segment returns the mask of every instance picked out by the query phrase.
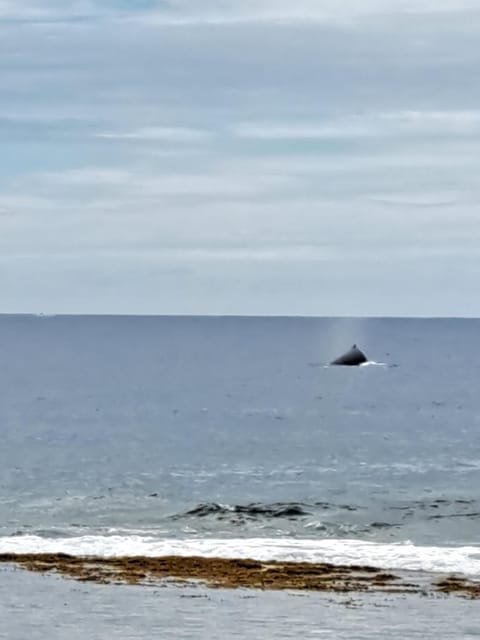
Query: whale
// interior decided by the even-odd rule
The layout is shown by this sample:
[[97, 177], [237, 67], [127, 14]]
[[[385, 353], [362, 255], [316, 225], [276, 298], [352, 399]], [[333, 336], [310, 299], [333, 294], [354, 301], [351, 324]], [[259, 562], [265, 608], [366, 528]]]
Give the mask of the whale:
[[354, 344], [348, 351], [334, 360], [330, 364], [332, 365], [357, 366], [368, 361], [368, 360], [364, 353]]

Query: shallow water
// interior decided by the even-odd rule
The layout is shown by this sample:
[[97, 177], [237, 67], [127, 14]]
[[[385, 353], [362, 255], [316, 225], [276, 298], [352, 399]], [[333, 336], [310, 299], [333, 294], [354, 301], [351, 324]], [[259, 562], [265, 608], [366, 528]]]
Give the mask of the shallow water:
[[0, 618], [3, 622], [0, 637], [10, 640], [44, 640], [45, 636], [52, 640], [103, 640], [108, 637], [125, 640], [156, 637], [168, 639], [206, 638], [213, 640], [228, 638], [337, 638], [345, 640], [379, 638], [466, 639], [480, 637], [480, 618], [478, 602], [454, 598], [399, 595], [378, 597], [370, 595], [338, 596], [289, 592], [269, 592], [242, 590], [216, 590], [199, 587], [142, 587], [81, 584], [50, 576], [41, 576], [3, 567], [0, 571]]

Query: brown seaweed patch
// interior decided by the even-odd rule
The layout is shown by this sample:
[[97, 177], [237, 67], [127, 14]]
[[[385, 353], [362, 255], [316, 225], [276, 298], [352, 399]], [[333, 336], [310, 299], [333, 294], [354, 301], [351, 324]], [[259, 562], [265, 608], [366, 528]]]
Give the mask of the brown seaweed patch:
[[[393, 582], [402, 590], [402, 584], [396, 576], [384, 573], [372, 567], [353, 566], [338, 566], [326, 563], [280, 562], [263, 562], [247, 559], [234, 559], [168, 556], [164, 557], [127, 557], [113, 558], [77, 557], [64, 554], [0, 554], [0, 562], [13, 563], [31, 571], [40, 572], [56, 572], [77, 580], [104, 583], [120, 582], [132, 584], [139, 584], [155, 580], [172, 579], [176, 581], [200, 581], [212, 587], [310, 590], [339, 592], [380, 591]], [[407, 585], [404, 590], [411, 591]]]
[[403, 593], [434, 593], [451, 594], [480, 599], [480, 583], [472, 582], [462, 578], [448, 577], [428, 587], [409, 582], [395, 575], [370, 566], [341, 566], [325, 563], [290, 562], [272, 561], [264, 562], [251, 559], [235, 559], [173, 556], [155, 557], [136, 556], [111, 558], [93, 557], [80, 557], [63, 554], [9, 554], [0, 554], [0, 563], [10, 563], [34, 572], [54, 572], [79, 581], [106, 584], [149, 584], [160, 581], [172, 581], [178, 584], [199, 582], [213, 588], [246, 588], [276, 590], [319, 591], [335, 593], [370, 592], [390, 594]]
[[450, 576], [440, 580], [435, 585], [438, 591], [447, 594], [455, 594], [473, 599], [480, 598], [480, 582], [471, 581], [459, 576]]

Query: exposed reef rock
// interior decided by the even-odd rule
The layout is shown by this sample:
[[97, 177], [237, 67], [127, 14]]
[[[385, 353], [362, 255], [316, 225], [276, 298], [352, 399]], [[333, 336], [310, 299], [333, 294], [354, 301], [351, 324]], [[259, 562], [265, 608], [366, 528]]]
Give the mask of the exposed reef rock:
[[215, 503], [202, 503], [184, 513], [172, 517], [175, 519], [186, 517], [204, 517], [213, 515], [220, 518], [224, 516], [230, 516], [234, 514], [253, 519], [258, 518], [289, 518], [310, 515], [310, 512], [305, 510], [306, 505], [295, 503], [277, 503], [269, 504], [253, 503], [245, 505], [226, 505]]

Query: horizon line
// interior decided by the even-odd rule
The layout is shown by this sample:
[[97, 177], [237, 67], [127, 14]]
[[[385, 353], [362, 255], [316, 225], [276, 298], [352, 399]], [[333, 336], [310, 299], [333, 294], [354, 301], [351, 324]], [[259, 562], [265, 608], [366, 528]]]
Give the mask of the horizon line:
[[57, 313], [35, 312], [0, 312], [0, 317], [23, 317], [44, 319], [53, 318], [147, 318], [199, 318], [222, 319], [232, 318], [241, 319], [310, 319], [339, 320], [418, 320], [480, 320], [480, 316], [418, 315], [420, 316], [408, 315], [332, 315], [300, 314], [238, 314], [232, 313], [228, 314], [182, 313], [72, 313], [63, 312]]

